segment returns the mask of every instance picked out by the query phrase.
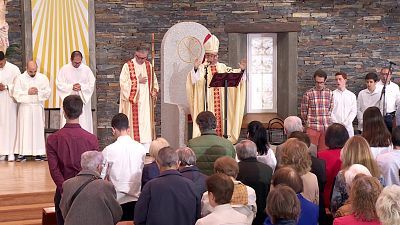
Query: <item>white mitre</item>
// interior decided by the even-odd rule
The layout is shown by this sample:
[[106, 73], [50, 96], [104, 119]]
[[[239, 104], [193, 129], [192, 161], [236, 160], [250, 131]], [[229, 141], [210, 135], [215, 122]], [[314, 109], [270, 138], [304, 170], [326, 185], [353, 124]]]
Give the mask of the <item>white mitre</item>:
[[218, 52], [219, 46], [219, 42], [218, 38], [214, 35], [212, 35], [204, 44], [205, 53], [213, 54], [217, 54]]

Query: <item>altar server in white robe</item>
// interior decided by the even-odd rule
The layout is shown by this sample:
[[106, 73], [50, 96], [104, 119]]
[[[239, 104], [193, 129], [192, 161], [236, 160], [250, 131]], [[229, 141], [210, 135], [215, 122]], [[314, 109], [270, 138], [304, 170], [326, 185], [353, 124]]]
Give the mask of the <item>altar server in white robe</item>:
[[14, 153], [23, 156], [29, 155], [36, 156], [41, 156], [46, 154], [45, 145], [44, 129], [45, 125], [44, 106], [44, 101], [48, 99], [51, 93], [51, 90], [47, 76], [38, 72], [36, 63], [30, 60], [27, 64], [26, 71], [15, 79], [13, 96], [19, 104], [19, 107], [17, 121], [17, 133], [14, 151]]
[[333, 123], [339, 123], [346, 127], [350, 137], [354, 136], [353, 121], [357, 115], [357, 102], [355, 94], [347, 89], [346, 88], [347, 78], [347, 74], [341, 72], [335, 73], [335, 78], [337, 86], [337, 89], [333, 91], [334, 106], [332, 111], [331, 118]]
[[9, 161], [14, 161], [14, 153], [13, 155], [16, 132], [17, 105], [12, 96], [13, 89], [14, 85], [14, 79], [21, 74], [19, 68], [15, 65], [11, 63], [6, 60], [4, 52], [0, 51], [0, 154], [4, 160], [6, 155]]
[[[57, 90], [57, 94], [61, 99], [61, 103], [64, 98], [70, 95], [79, 95], [81, 98], [84, 104], [81, 116], [79, 118], [79, 123], [82, 128], [91, 133], [93, 133], [93, 125], [91, 107], [91, 98], [94, 91], [95, 83], [95, 77], [93, 73], [90, 68], [86, 65], [82, 64], [82, 60], [83, 56], [80, 51], [75, 51], [71, 53], [71, 62], [63, 66], [60, 70], [57, 76], [56, 82]], [[60, 126], [62, 127], [65, 125], [66, 121], [63, 115], [62, 105], [61, 108], [60, 113]]]

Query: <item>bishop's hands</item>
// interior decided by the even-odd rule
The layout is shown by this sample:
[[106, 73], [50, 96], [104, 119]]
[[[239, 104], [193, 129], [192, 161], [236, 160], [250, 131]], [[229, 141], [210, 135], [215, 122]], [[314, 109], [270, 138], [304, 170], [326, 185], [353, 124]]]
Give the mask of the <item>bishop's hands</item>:
[[32, 87], [28, 89], [28, 95], [37, 95], [38, 93], [38, 89], [36, 87]]
[[247, 59], [242, 59], [239, 64], [239, 68], [243, 71], [247, 68]]
[[81, 91], [81, 85], [79, 83], [75, 83], [73, 86], [73, 91]]
[[6, 90], [6, 86], [4, 84], [0, 83], [0, 91], [2, 91]]

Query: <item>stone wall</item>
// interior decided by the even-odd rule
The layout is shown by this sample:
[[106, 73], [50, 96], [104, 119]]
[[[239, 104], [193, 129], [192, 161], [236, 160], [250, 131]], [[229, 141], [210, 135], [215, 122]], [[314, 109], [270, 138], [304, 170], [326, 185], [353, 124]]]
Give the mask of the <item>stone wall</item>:
[[6, 16], [6, 20], [9, 25], [9, 40], [10, 46], [7, 52], [8, 56], [8, 61], [9, 61], [16, 65], [20, 68], [21, 72], [25, 69], [22, 61], [24, 57], [23, 53], [22, 32], [23, 17], [22, 12], [21, 0], [14, 0], [7, 3], [7, 10], [8, 12]]

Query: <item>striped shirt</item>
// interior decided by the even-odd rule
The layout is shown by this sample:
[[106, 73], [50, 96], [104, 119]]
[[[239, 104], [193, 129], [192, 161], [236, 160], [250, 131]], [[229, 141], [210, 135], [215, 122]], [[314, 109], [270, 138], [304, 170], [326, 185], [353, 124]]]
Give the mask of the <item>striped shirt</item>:
[[320, 131], [326, 130], [331, 123], [331, 114], [333, 107], [333, 92], [325, 87], [321, 90], [318, 90], [314, 87], [305, 92], [303, 96], [301, 104], [301, 116], [306, 123], [307, 127], [315, 130]]

